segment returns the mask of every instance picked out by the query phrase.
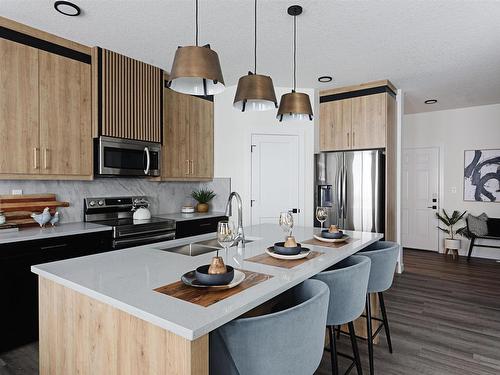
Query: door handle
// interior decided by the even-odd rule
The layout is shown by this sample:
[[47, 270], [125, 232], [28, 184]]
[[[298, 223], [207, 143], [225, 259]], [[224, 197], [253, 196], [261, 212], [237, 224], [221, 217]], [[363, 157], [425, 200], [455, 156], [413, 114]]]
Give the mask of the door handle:
[[144, 147], [144, 151], [146, 156], [146, 167], [144, 171], [145, 175], [148, 175], [150, 170], [150, 154], [149, 149], [148, 147]]
[[437, 209], [437, 206], [433, 205], [434, 206], [429, 206], [426, 208]]
[[44, 148], [44, 169], [49, 169], [48, 164], [48, 154], [49, 150], [48, 148]]
[[38, 158], [39, 149], [36, 147], [33, 148], [34, 165], [34, 169], [39, 169], [39, 165]]

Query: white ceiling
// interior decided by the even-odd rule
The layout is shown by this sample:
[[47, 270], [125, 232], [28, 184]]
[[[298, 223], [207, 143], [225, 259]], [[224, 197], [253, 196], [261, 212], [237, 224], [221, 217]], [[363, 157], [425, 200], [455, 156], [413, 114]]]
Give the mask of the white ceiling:
[[[292, 18], [285, 13], [288, 6], [297, 3], [304, 7], [304, 13], [298, 19], [298, 87], [328, 88], [387, 78], [406, 92], [405, 112], [410, 113], [495, 103], [500, 103], [500, 1], [464, 0], [367, 0], [363, 1], [293, 0], [259, 0], [259, 40], [258, 71], [271, 75], [276, 86], [289, 86], [291, 82]], [[53, 0], [0, 0], [0, 15], [10, 18], [91, 46], [96, 45], [126, 54], [169, 70], [176, 46], [194, 44], [194, 0], [73, 0], [82, 8], [83, 14], [79, 17], [65, 17], [53, 10]], [[200, 43], [209, 43], [219, 54], [226, 85], [236, 84], [238, 77], [253, 67], [253, 0], [200, 0]], [[321, 75], [334, 75], [334, 83], [320, 84], [316, 78]], [[423, 104], [424, 99], [435, 98], [440, 102], [432, 106]]]

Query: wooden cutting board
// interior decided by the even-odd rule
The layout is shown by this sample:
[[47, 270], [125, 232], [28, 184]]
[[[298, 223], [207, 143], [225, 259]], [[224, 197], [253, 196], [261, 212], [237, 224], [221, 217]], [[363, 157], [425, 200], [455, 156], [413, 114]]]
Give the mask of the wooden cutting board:
[[14, 195], [0, 195], [0, 211], [3, 211], [8, 224], [16, 224], [21, 227], [39, 226], [30, 216], [33, 212], [38, 213], [42, 212], [44, 208], [49, 207], [52, 216], [55, 212], [57, 207], [69, 207], [69, 202], [56, 201], [56, 194], [48, 193], [46, 194], [36, 194]]

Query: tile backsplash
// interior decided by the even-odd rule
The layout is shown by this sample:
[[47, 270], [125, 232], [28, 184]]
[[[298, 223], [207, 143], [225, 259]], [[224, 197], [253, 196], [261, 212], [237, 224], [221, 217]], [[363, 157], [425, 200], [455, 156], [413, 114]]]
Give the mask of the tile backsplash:
[[231, 178], [217, 178], [209, 182], [155, 182], [139, 178], [99, 178], [92, 181], [70, 181], [8, 180], [0, 181], [0, 195], [11, 194], [12, 190], [22, 189], [24, 194], [55, 193], [58, 200], [70, 202], [70, 207], [58, 209], [61, 217], [61, 222], [74, 222], [83, 220], [83, 197], [99, 197], [145, 195], [150, 199], [150, 209], [153, 214], [180, 212], [181, 206], [188, 203], [194, 204], [196, 202], [189, 196], [193, 190], [203, 187], [212, 189], [217, 195], [211, 203], [211, 211], [224, 211], [227, 198], [231, 190]]

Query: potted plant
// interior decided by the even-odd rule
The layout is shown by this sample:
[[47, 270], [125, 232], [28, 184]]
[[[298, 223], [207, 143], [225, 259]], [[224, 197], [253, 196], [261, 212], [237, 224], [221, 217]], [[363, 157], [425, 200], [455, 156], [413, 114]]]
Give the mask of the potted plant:
[[461, 248], [461, 240], [456, 238], [455, 239], [456, 235], [467, 235], [467, 227], [465, 226], [456, 229], [453, 227], [460, 222], [467, 211], [461, 212], [454, 210], [451, 216], [443, 209], [441, 214], [436, 211], [436, 217], [447, 227], [445, 228], [438, 226], [438, 230], [439, 229], [449, 235], [449, 237], [445, 238], [445, 249], [452, 249], [457, 250]]
[[203, 213], [208, 212], [209, 208], [209, 204], [208, 203], [217, 195], [211, 190], [202, 188], [198, 190], [194, 190], [191, 195], [198, 203], [196, 207], [197, 212], [199, 212]]

